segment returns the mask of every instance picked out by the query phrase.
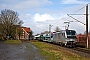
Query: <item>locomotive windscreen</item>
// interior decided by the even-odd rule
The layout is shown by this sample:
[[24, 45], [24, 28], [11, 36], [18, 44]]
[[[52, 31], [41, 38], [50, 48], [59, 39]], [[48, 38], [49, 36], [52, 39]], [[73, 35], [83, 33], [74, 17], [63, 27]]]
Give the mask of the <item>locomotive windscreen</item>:
[[66, 34], [69, 35], [75, 35], [76, 32], [73, 30], [66, 30]]
[[76, 36], [75, 34], [77, 33], [73, 30], [66, 30], [67, 38], [74, 38], [75, 40]]

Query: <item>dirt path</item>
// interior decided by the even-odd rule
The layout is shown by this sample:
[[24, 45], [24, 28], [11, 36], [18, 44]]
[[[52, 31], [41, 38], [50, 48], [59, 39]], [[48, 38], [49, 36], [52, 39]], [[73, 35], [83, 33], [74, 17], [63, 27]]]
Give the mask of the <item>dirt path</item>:
[[1, 41], [0, 42], [0, 60], [45, 60], [39, 53], [38, 49], [34, 46], [31, 44], [27, 42], [23, 42], [22, 44], [7, 44]]

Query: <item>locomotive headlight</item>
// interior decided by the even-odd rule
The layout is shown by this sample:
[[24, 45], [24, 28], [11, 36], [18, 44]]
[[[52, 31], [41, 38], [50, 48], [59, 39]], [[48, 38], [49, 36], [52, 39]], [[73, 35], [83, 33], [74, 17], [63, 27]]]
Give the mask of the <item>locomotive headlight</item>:
[[65, 41], [65, 47], [67, 45], [67, 41]]
[[70, 41], [75, 41], [72, 39], [70, 39]]

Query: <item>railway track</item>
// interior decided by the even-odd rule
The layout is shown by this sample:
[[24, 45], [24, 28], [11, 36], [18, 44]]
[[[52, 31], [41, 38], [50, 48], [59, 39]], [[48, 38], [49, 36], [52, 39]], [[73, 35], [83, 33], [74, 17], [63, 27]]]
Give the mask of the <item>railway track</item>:
[[90, 49], [82, 48], [79, 47], [71, 48], [62, 47], [60, 46], [61, 49], [66, 49], [64, 50], [70, 51], [77, 54], [85, 57], [90, 58]]
[[[79, 47], [73, 47], [75, 48], [61, 46], [58, 44], [49, 43], [47, 44], [51, 44], [53, 45], [51, 46], [56, 45], [57, 48], [63, 49], [69, 51], [70, 51], [77, 54], [85, 57], [90, 58], [90, 49], [83, 48]], [[45, 43], [47, 43], [46, 41]]]
[[64, 48], [70, 50], [81, 52], [85, 53], [90, 54], [90, 49], [88, 49], [80, 47], [64, 47], [57, 44], [53, 44], [59, 46], [62, 48]]
[[59, 48], [69, 51], [73, 52], [77, 54], [85, 57], [90, 58], [90, 49], [89, 49], [78, 47], [73, 48], [63, 47], [57, 44], [53, 44], [51, 45], [56, 45], [57, 48]]
[[90, 49], [83, 48], [77, 47], [75, 48], [71, 48], [74, 50], [82, 52], [89, 54], [90, 54]]

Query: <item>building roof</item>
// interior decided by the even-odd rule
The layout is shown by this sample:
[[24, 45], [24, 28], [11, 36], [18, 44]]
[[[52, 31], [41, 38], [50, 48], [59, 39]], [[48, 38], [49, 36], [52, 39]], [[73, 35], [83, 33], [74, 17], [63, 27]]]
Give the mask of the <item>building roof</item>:
[[23, 28], [27, 33], [31, 32], [30, 28], [24, 27]]

